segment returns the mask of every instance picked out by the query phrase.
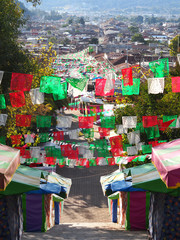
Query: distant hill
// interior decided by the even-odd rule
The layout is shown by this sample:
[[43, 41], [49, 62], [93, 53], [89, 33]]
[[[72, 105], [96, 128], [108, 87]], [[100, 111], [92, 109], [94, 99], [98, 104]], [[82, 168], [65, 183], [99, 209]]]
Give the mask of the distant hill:
[[127, 0], [79, 0], [41, 0], [43, 9], [49, 10], [52, 8], [70, 6], [79, 8], [86, 7], [102, 9], [114, 9], [112, 8], [119, 9], [127, 9], [136, 7], [141, 8], [157, 8], [161, 9], [163, 8], [167, 8], [168, 10], [176, 8], [180, 8], [180, 1], [178, 0]]

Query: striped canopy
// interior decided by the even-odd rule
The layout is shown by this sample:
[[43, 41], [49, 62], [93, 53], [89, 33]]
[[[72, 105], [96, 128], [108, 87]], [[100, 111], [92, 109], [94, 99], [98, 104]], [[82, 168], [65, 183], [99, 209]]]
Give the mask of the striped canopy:
[[163, 180], [167, 187], [168, 188], [176, 188], [180, 187], [180, 139], [176, 139], [176, 140], [157, 146], [153, 148], [152, 149], [152, 162], [155, 166], [160, 175], [161, 179]]
[[0, 144], [0, 191], [6, 190], [5, 189], [10, 182], [14, 174], [20, 163], [20, 150], [15, 149], [7, 146], [5, 145]]
[[0, 195], [8, 195], [21, 194], [29, 191], [36, 190], [40, 189], [40, 182], [42, 174], [42, 172], [43, 171], [39, 170], [25, 166], [20, 165], [14, 174], [11, 181], [8, 185], [5, 190], [0, 192]]
[[165, 184], [161, 179], [159, 174], [157, 170], [152, 163], [150, 163], [142, 165], [132, 168], [131, 167], [132, 185], [133, 187], [137, 188], [141, 188], [147, 191], [153, 192], [166, 193], [167, 193], [173, 196], [180, 196], [180, 188], [172, 189], [167, 188]]

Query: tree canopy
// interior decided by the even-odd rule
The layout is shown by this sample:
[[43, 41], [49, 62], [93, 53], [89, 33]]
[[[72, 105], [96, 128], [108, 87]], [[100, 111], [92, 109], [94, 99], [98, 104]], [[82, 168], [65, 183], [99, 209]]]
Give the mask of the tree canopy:
[[180, 52], [180, 35], [177, 35], [177, 36], [173, 38], [170, 42], [169, 46], [170, 50], [170, 55], [172, 56], [176, 56], [178, 52], [179, 54]]

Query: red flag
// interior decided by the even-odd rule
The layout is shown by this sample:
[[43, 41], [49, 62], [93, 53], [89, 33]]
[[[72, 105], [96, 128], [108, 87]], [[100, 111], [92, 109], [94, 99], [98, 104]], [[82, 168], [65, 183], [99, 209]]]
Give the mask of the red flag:
[[144, 116], [142, 117], [143, 127], [145, 128], [154, 127], [152, 126], [158, 125], [158, 123], [157, 116]]
[[133, 68], [128, 68], [120, 70], [122, 71], [123, 79], [123, 85], [125, 86], [129, 85], [130, 86], [134, 85], [133, 84], [132, 69]]
[[122, 140], [122, 136], [120, 135], [118, 136], [110, 137], [109, 140], [110, 140], [111, 148], [122, 148], [123, 147]]
[[63, 141], [64, 139], [64, 131], [60, 131], [56, 132], [53, 132], [53, 136], [54, 140], [59, 141]]
[[25, 105], [26, 103], [24, 93], [23, 91], [21, 91], [17, 92], [9, 93], [11, 103], [12, 107], [21, 107]]
[[17, 113], [16, 118], [16, 126], [23, 127], [30, 127], [31, 123], [31, 115], [18, 115]]
[[91, 117], [79, 117], [79, 128], [93, 128], [93, 124], [94, 118], [93, 116]]
[[105, 137], [110, 135], [110, 128], [103, 128], [99, 127], [98, 129], [100, 136], [101, 137]]
[[21, 142], [22, 135], [11, 135], [10, 138], [11, 136], [11, 141], [12, 145], [17, 144], [17, 145], [22, 143]]
[[27, 74], [16, 73], [12, 73], [11, 81], [11, 85], [10, 86], [11, 90], [20, 91], [30, 91], [33, 77], [33, 75]]
[[106, 79], [96, 79], [95, 90], [95, 95], [100, 96], [104, 96], [104, 88], [106, 83]]
[[158, 120], [158, 126], [160, 131], [165, 131], [169, 126], [175, 119], [172, 119], [172, 120], [165, 122], [162, 121], [164, 120]]

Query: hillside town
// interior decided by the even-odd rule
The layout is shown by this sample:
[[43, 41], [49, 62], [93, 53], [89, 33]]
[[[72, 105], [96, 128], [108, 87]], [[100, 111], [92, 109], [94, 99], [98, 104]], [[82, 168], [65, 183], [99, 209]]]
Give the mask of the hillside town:
[[91, 46], [93, 58], [103, 60], [105, 55], [108, 60], [115, 66], [121, 69], [124, 63], [133, 65], [134, 64], [139, 64], [142, 66], [146, 66], [148, 62], [162, 58], [168, 57], [171, 66], [175, 66], [176, 58], [170, 55], [170, 50], [169, 45], [171, 40], [180, 34], [180, 27], [178, 19], [178, 16], [167, 21], [165, 18], [152, 16], [146, 18], [142, 16], [135, 16], [132, 18], [123, 20], [122, 16], [116, 18], [104, 19], [101, 22], [101, 19], [86, 21], [83, 16], [79, 17], [71, 16], [66, 15], [59, 20], [53, 20], [52, 14], [58, 16], [58, 12], [52, 12], [49, 15], [50, 20], [44, 20], [49, 17], [38, 19], [35, 22], [32, 18], [22, 30], [19, 41], [23, 42], [25, 48], [37, 54], [40, 49], [48, 47], [49, 42], [54, 43], [53, 48], [56, 52], [59, 55], [78, 52]]

